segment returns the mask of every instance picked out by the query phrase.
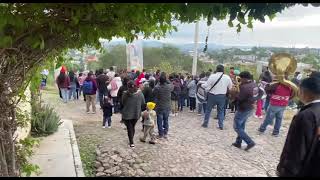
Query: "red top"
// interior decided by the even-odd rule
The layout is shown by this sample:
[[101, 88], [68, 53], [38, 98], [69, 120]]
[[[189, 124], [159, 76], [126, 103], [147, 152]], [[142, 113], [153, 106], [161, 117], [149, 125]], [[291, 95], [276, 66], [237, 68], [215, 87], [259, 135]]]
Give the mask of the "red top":
[[136, 86], [139, 86], [140, 82], [141, 79], [145, 77], [144, 73], [141, 73], [136, 80], [135, 84], [136, 82]]
[[276, 90], [271, 96], [270, 100], [270, 104], [276, 106], [287, 106], [289, 102], [289, 100], [292, 94], [292, 89], [289, 87], [282, 84], [279, 84], [276, 89]]

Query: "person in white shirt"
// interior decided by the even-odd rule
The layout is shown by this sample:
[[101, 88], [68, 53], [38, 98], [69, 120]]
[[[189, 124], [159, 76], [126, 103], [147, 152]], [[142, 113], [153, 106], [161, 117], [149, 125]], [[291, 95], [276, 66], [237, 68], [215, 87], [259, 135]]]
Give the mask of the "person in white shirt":
[[111, 80], [114, 78], [115, 74], [113, 67], [110, 67], [109, 71], [110, 70], [107, 74], [107, 75], [110, 79]]
[[[206, 108], [204, 120], [202, 127], [203, 127], [207, 128], [211, 113], [212, 109], [215, 105], [217, 105], [218, 121], [218, 128], [223, 131], [224, 111], [226, 99], [226, 95], [227, 91], [231, 89], [233, 84], [231, 78], [227, 75], [224, 74], [224, 66], [219, 64], [216, 68], [216, 72], [215, 74], [211, 74], [208, 80], [203, 84], [202, 85], [203, 89], [204, 87], [208, 93], [207, 105]], [[216, 84], [215, 86], [213, 85]]]

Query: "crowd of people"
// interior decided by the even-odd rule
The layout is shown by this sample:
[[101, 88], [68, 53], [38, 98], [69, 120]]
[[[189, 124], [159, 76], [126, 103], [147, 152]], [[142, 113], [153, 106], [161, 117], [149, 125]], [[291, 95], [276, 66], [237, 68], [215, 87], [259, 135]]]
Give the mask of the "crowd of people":
[[[150, 136], [149, 144], [155, 144], [157, 140], [168, 139], [169, 121], [170, 116], [177, 116], [185, 108], [189, 108], [189, 113], [196, 113], [203, 118], [202, 128], [208, 128], [212, 111], [216, 106], [218, 120], [217, 129], [224, 130], [224, 121], [227, 113], [234, 113], [234, 129], [237, 134], [235, 141], [232, 145], [237, 148], [241, 149], [242, 141], [246, 142], [245, 152], [257, 145], [252, 138], [245, 131], [246, 122], [252, 115], [263, 120], [257, 131], [261, 134], [265, 132], [268, 125], [274, 125], [272, 136], [279, 137], [284, 111], [289, 107], [296, 107], [300, 110], [293, 120], [291, 124], [278, 168], [279, 176], [301, 176], [306, 174], [319, 175], [314, 165], [319, 163], [319, 141], [320, 131], [319, 127], [320, 107], [320, 76], [317, 72], [302, 80], [302, 73], [297, 72], [292, 80], [300, 88], [299, 101], [294, 100], [294, 94], [292, 88], [283, 84], [273, 82], [274, 77], [267, 67], [263, 69], [258, 81], [254, 80], [253, 75], [247, 71], [240, 71], [232, 67], [229, 69], [230, 73], [226, 74], [224, 65], [218, 65], [214, 71], [202, 72], [199, 76], [177, 73], [168, 74], [159, 70], [149, 73], [143, 68], [142, 72], [133, 70], [129, 72], [125, 70], [115, 72], [113, 68], [106, 70], [97, 70], [94, 74], [91, 70], [88, 74], [80, 73], [77, 77], [73, 71], [67, 72], [66, 68], [62, 66], [57, 82], [62, 99], [66, 103], [72, 98], [76, 100], [82, 95], [86, 103], [86, 110], [88, 114], [92, 105], [92, 113], [96, 113], [96, 101], [99, 102], [103, 115], [102, 128], [111, 128], [113, 114], [121, 113], [121, 122], [126, 126], [129, 142], [129, 147], [134, 147], [135, 126], [141, 118], [144, 136], [140, 138], [140, 142], [145, 142], [148, 135]], [[156, 137], [154, 130], [157, 126], [158, 134]]]

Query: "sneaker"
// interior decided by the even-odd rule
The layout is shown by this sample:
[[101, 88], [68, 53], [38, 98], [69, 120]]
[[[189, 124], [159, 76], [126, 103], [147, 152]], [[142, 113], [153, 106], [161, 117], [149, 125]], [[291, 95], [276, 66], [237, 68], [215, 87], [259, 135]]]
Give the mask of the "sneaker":
[[155, 144], [155, 142], [153, 141], [149, 141], [149, 144]]
[[136, 146], [134, 144], [130, 144], [130, 147], [133, 148]]
[[245, 151], [247, 151], [254, 147], [255, 145], [255, 143], [247, 145], [247, 148], [246, 146]]
[[258, 116], [259, 119], [263, 119], [263, 116]]
[[196, 114], [199, 116], [202, 116], [202, 114], [200, 113]]
[[102, 128], [107, 128], [104, 126], [102, 126]]
[[254, 115], [255, 118], [260, 118], [256, 115]]
[[208, 128], [208, 126], [203, 124], [201, 127], [206, 128]]
[[90, 112], [88, 111], [85, 113], [90, 114]]
[[279, 133], [275, 134], [277, 133], [272, 133], [272, 136], [277, 137], [279, 137]]
[[232, 146], [236, 147], [240, 149], [241, 149], [241, 144], [236, 143], [232, 143]]
[[223, 130], [223, 127], [217, 127], [218, 129]]
[[157, 135], [156, 139], [157, 138], [158, 139], [162, 139], [163, 137], [164, 136]]
[[91, 112], [91, 114], [96, 114], [96, 112]]
[[144, 143], [147, 142], [141, 138], [140, 137], [140, 141]]
[[111, 127], [112, 126], [108, 126], [109, 130]]
[[195, 111], [190, 110], [187, 112], [192, 113]]

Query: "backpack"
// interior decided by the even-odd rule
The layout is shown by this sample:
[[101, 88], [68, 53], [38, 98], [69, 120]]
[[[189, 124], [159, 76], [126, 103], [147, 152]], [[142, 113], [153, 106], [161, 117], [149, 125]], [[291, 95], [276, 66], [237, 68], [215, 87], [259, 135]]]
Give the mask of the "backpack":
[[176, 82], [173, 82], [174, 88], [171, 94], [171, 99], [174, 100], [178, 100], [179, 94], [180, 96], [181, 90], [180, 83]]
[[198, 84], [197, 87], [196, 96], [199, 102], [201, 103], [206, 102], [207, 93], [205, 89], [205, 87], [204, 89], [201, 85], [203, 84]]
[[88, 94], [92, 93], [93, 89], [93, 82], [91, 81], [84, 81], [83, 86], [83, 90], [84, 94]]

